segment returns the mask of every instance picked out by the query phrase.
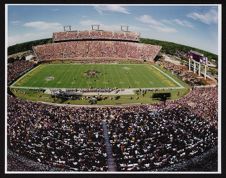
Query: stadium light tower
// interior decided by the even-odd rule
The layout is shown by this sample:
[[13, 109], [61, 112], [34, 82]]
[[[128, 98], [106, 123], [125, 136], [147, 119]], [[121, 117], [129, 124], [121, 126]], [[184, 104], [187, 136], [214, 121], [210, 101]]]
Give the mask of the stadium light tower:
[[96, 30], [99, 31], [100, 29], [99, 30], [100, 25], [98, 24], [93, 24], [95, 25], [91, 25], [92, 30]]
[[129, 26], [121, 25], [121, 31], [128, 32], [129, 30]]
[[71, 26], [69, 24], [68, 26], [64, 26], [64, 31], [71, 31]]

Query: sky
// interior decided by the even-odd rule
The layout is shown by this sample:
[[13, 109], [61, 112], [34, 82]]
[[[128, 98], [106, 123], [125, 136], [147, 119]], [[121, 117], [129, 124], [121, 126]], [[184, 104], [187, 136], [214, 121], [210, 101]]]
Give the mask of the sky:
[[218, 52], [218, 5], [204, 6], [165, 6], [138, 5], [129, 5], [109, 4], [103, 5], [88, 5], [24, 5], [8, 5], [8, 46], [28, 41], [46, 38], [51, 38], [53, 32], [63, 31], [63, 27], [70, 24], [73, 30], [90, 30], [92, 24], [99, 24], [102, 30], [120, 31], [120, 25], [129, 25], [129, 31], [133, 31], [140, 32], [142, 38], [147, 38], [168, 41], [195, 47], [217, 54]]

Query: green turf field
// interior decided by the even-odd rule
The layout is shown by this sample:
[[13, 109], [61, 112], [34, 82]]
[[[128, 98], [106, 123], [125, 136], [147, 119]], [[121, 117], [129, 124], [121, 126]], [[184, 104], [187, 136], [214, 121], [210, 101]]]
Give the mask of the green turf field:
[[181, 81], [176, 78], [169, 73], [161, 70], [160, 68], [149, 64], [42, 64], [40, 65], [23, 76], [12, 85], [15, 87], [29, 87], [52, 88], [115, 88], [113, 87], [122, 88], [151, 88], [174, 87], [181, 87]]

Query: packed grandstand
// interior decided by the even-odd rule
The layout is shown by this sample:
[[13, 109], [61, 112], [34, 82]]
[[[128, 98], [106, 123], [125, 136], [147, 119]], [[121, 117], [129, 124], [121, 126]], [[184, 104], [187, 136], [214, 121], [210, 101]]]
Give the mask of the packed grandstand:
[[159, 52], [161, 48], [160, 46], [144, 44], [138, 43], [139, 37], [137, 33], [133, 32], [120, 32], [96, 31], [88, 31], [76, 32], [71, 31], [69, 32], [59, 32], [53, 34], [53, 43], [36, 46], [33, 49], [38, 59], [42, 61], [54, 60], [73, 59], [83, 60], [88, 59], [102, 58], [107, 62], [108, 59], [122, 60], [124, 59], [147, 60], [153, 60]]
[[58, 42], [76, 40], [86, 40], [90, 39], [99, 40], [116, 40], [136, 42], [139, 42], [139, 33], [135, 32], [131, 32], [127, 31], [128, 32], [120, 31], [116, 32], [112, 31], [94, 30], [89, 30], [91, 31], [75, 31], [57, 32], [53, 33], [53, 42]]
[[[39, 165], [40, 163], [66, 171], [154, 171], [189, 161], [191, 159], [202, 155], [212, 149], [217, 147], [218, 133], [218, 93], [217, 86], [212, 86], [198, 87], [198, 79], [184, 67], [179, 67], [172, 63], [161, 60], [156, 62], [163, 67], [184, 79], [191, 87], [190, 92], [185, 96], [176, 100], [171, 100], [154, 104], [146, 104], [127, 106], [105, 106], [97, 107], [57, 105], [50, 103], [35, 102], [18, 98], [10, 92], [7, 95], [7, 114], [7, 131], [8, 149], [21, 156], [34, 161]], [[160, 46], [144, 44], [139, 43], [139, 34], [132, 32], [84, 31], [82, 32], [75, 31], [71, 32], [58, 32], [53, 34], [53, 43], [34, 46], [33, 51], [37, 58], [38, 63], [56, 60], [66, 60], [70, 59], [86, 62], [104, 62], [108, 63], [108, 59], [113, 59], [117, 61], [126, 60], [149, 61], [153, 62], [161, 48]], [[8, 64], [8, 83], [10, 84], [22, 75], [36, 66], [33, 62], [27, 61], [18, 61]], [[21, 170], [16, 166], [12, 166], [14, 160], [8, 158], [8, 167], [13, 171]], [[40, 170], [38, 167], [36, 171]]]

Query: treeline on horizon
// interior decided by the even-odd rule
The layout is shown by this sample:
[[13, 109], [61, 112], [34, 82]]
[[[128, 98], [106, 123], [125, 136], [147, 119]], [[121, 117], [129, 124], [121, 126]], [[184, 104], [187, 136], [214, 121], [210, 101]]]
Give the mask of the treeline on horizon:
[[[163, 41], [151, 39], [144, 38], [140, 38], [140, 42], [148, 44], [158, 45], [162, 46], [162, 47], [161, 51], [168, 54], [175, 55], [178, 51], [181, 52], [187, 53], [188, 51], [193, 50], [197, 51], [203, 54], [209, 58], [207, 59], [213, 59], [217, 61], [218, 58], [217, 55], [209, 52], [192, 47], [174, 43], [172, 42]], [[50, 43], [52, 42], [52, 38], [46, 38], [48, 39], [44, 39], [32, 41], [27, 42], [14, 45], [8, 47], [8, 55], [14, 54], [20, 52], [26, 51], [28, 50], [32, 50], [32, 46], [33, 46]]]
[[40, 45], [50, 43], [52, 43], [52, 38], [46, 38], [48, 39], [43, 39], [32, 41], [22, 43], [14, 45], [8, 47], [8, 55], [9, 55], [25, 51], [32, 50], [32, 46]]
[[218, 56], [217, 55], [210, 52], [206, 51], [196, 48], [184, 45], [171, 42], [166, 41], [154, 40], [155, 39], [140, 38], [140, 42], [148, 44], [158, 45], [162, 46], [161, 52], [168, 54], [175, 55], [178, 51], [181, 52], [187, 53], [188, 51], [193, 50], [201, 53], [205, 55], [204, 56], [208, 57], [209, 61], [210, 60], [212, 59], [216, 61], [218, 60]]

